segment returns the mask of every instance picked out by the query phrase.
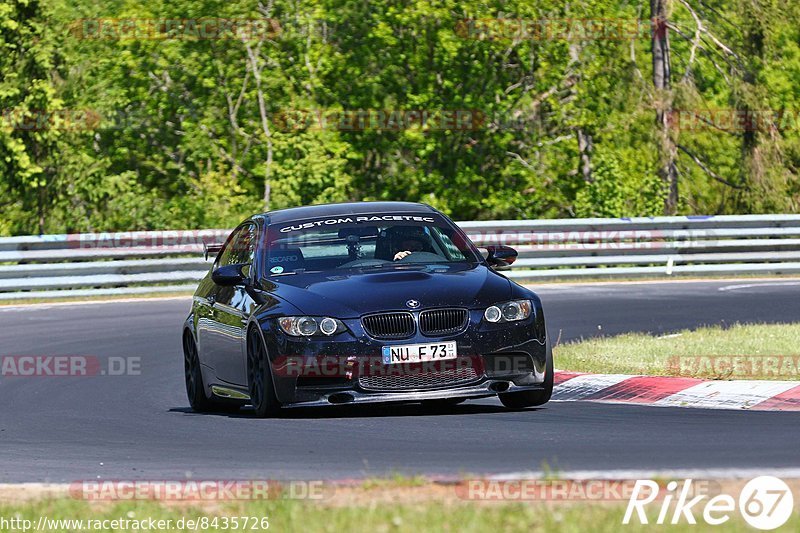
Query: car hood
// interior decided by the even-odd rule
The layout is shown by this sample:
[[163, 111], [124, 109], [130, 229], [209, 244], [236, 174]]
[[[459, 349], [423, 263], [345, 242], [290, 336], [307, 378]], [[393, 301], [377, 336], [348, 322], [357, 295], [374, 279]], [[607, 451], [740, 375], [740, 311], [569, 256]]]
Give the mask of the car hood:
[[504, 277], [481, 264], [458, 264], [442, 265], [438, 264], [427, 266], [407, 266], [376, 270], [367, 270], [335, 272], [306, 273], [269, 277], [267, 291], [279, 298], [289, 302], [306, 314], [333, 316], [339, 318], [354, 318], [368, 313], [392, 310], [409, 310], [408, 301], [415, 300], [420, 303], [419, 309], [447, 306], [474, 308], [482, 308], [511, 298], [511, 283]]

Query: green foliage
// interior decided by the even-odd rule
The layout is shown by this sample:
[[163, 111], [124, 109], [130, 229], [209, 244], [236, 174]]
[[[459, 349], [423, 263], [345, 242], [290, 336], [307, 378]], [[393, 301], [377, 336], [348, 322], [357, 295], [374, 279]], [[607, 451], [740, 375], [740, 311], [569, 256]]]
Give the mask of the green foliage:
[[0, 70], [3, 76], [0, 86], [0, 108], [3, 120], [0, 127], [0, 191], [4, 202], [11, 212], [15, 212], [19, 218], [5, 220], [0, 225], [18, 231], [39, 226], [50, 206], [52, 193], [59, 185], [56, 181], [62, 178], [57, 171], [57, 155], [63, 145], [62, 133], [59, 128], [64, 124], [57, 113], [64, 107], [56, 86], [60, 59], [53, 34], [47, 33], [47, 28], [53, 21], [47, 9], [36, 0], [11, 0], [0, 5]]
[[630, 212], [627, 201], [633, 191], [625, 190], [625, 179], [617, 162], [612, 158], [600, 155], [593, 158], [595, 165], [592, 175], [594, 179], [578, 192], [575, 205], [575, 212], [578, 217], [621, 217]]
[[[565, 4], [554, 0], [487, 2], [472, 0], [350, 2], [339, 0], [278, 1], [261, 4], [243, 0], [49, 0], [8, 0], [0, 4], [0, 110], [0, 234], [230, 226], [255, 211], [334, 201], [382, 199], [424, 201], [459, 219], [662, 215], [666, 190], [656, 173], [660, 159], [654, 95], [648, 31], [632, 39], [492, 38], [469, 32], [469, 20], [523, 19], [529, 21], [648, 19], [647, 6], [586, 0]], [[671, 3], [671, 39], [673, 80], [669, 97], [675, 110], [772, 110], [785, 115], [784, 126], [756, 131], [675, 128], [670, 134], [676, 145], [681, 213], [793, 212], [800, 208], [800, 123], [800, 48], [800, 5], [795, 2], [740, 0], [713, 7], [691, 0]], [[145, 26], [147, 19], [200, 19], [204, 17], [259, 21], [271, 30], [240, 39], [206, 39], [178, 32], [162, 38], [98, 38], [83, 19], [98, 19], [124, 18]], [[393, 127], [341, 128], [317, 118], [357, 110], [381, 113], [475, 113], [466, 127]], [[591, 137], [590, 176], [584, 176], [578, 133]], [[43, 128], [22, 128], [8, 117], [56, 117]], [[79, 128], [63, 123], [63, 118], [91, 110]], [[698, 16], [709, 35], [693, 45]], [[308, 119], [286, 124], [292, 114]]]

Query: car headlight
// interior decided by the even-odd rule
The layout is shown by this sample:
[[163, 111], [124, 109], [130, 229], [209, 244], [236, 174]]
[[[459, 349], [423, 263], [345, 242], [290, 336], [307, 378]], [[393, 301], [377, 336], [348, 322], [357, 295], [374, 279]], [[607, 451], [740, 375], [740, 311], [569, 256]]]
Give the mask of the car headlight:
[[484, 313], [484, 317], [486, 321], [491, 323], [520, 321], [526, 319], [531, 315], [532, 309], [532, 304], [530, 300], [516, 300], [494, 305], [487, 308]]
[[281, 317], [278, 321], [280, 328], [287, 334], [293, 336], [306, 336], [320, 335], [330, 336], [345, 330], [345, 326], [340, 320], [328, 317], [296, 316]]

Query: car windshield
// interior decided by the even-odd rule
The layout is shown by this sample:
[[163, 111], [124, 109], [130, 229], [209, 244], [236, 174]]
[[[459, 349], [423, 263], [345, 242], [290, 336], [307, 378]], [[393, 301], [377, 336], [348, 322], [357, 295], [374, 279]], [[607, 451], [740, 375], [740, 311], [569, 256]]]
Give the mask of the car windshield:
[[447, 263], [474, 263], [480, 260], [466, 236], [440, 216], [432, 215], [391, 215], [345, 216], [334, 218], [300, 221], [270, 226], [268, 234], [267, 261], [267, 275], [280, 275], [305, 271], [322, 271], [352, 269], [377, 269], [403, 265], [423, 265]]

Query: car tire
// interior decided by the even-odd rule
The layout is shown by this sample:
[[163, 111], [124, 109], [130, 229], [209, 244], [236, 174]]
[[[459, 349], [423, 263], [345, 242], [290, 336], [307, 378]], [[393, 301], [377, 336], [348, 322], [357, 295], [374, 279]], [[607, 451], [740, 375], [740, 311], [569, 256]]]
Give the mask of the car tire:
[[247, 341], [247, 364], [248, 386], [251, 402], [255, 412], [255, 416], [259, 418], [276, 417], [280, 412], [281, 405], [276, 397], [271, 370], [271, 366], [266, 347], [260, 335], [255, 329], [251, 328]]
[[207, 398], [196, 343], [191, 333], [187, 331], [184, 335], [183, 342], [184, 360], [185, 380], [187, 396], [193, 411], [203, 413], [216, 411], [235, 412], [245, 404], [241, 401], [211, 397]]
[[183, 341], [185, 381], [187, 396], [192, 410], [196, 412], [207, 412], [212, 410], [214, 406], [211, 400], [206, 396], [204, 383], [198, 355], [197, 346], [192, 335], [188, 331], [184, 334]]
[[548, 336], [546, 342], [546, 362], [545, 377], [542, 390], [522, 391], [506, 393], [502, 393], [498, 395], [501, 402], [506, 408], [513, 409], [521, 409], [544, 405], [551, 399], [554, 382], [554, 374], [552, 350]]

